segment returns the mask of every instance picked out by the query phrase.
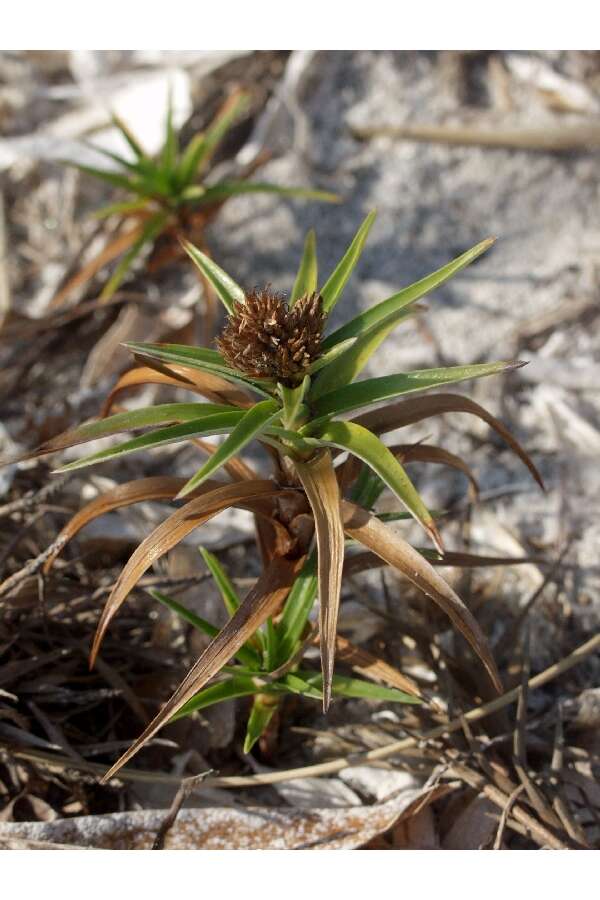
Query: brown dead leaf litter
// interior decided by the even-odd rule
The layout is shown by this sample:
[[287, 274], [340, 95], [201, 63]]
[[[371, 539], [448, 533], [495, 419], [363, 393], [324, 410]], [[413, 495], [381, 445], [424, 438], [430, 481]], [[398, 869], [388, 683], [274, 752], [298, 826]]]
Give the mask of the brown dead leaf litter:
[[[507, 695], [492, 707], [468, 648], [407, 584], [380, 568], [347, 577], [339, 623], [344, 636], [417, 684], [428, 701], [421, 707], [337, 700], [326, 718], [307, 699], [289, 699], [267, 737], [250, 757], [242, 754], [245, 700], [215, 707], [166, 728], [115, 781], [100, 787], [99, 778], [157, 711], [202, 649], [202, 638], [152, 601], [147, 589], [157, 586], [218, 625], [225, 623], [219, 601], [197, 551], [194, 535], [146, 575], [107, 633], [99, 663], [91, 673], [85, 660], [102, 605], [135, 544], [165, 517], [166, 504], [148, 504], [109, 515], [81, 533], [46, 576], [42, 568], [60, 528], [85, 501], [130, 478], [192, 473], [200, 454], [193, 447], [66, 477], [53, 476], [45, 461], [0, 471], [0, 848], [168, 848], [577, 849], [600, 848], [600, 666], [594, 636], [600, 619], [598, 448], [600, 444], [598, 327], [600, 164], [594, 130], [600, 107], [600, 58], [597, 53], [360, 53], [283, 54], [5, 53], [0, 55], [1, 192], [0, 241], [0, 453], [32, 447], [99, 411], [102, 398], [128, 364], [118, 347], [121, 340], [200, 339], [203, 290], [186, 266], [171, 267], [150, 278], [135, 272], [108, 306], [98, 304], [101, 276], [56, 308], [51, 299], [109, 233], [88, 215], [110, 195], [57, 162], [82, 152], [81, 137], [107, 134], [95, 97], [127, 105], [131, 83], [163, 110], [169, 78], [179, 86], [186, 139], [208, 122], [229, 90], [241, 85], [251, 91], [252, 107], [223, 150], [223, 170], [246, 164], [265, 147], [273, 153], [264, 180], [314, 184], [345, 196], [344, 207], [316, 209], [264, 198], [235, 200], [207, 236], [226, 268], [247, 285], [290, 283], [302, 233], [316, 224], [327, 264], [338, 256], [365, 208], [379, 206], [379, 230], [348, 295], [357, 312], [388, 286], [413, 280], [490, 233], [500, 238], [492, 257], [428, 301], [436, 313], [389, 342], [389, 371], [519, 355], [532, 361], [509, 382], [480, 382], [474, 391], [531, 449], [549, 488], [544, 497], [533, 494], [509, 459], [474, 425], [436, 425], [447, 449], [474, 457], [480, 492], [476, 501], [462, 473], [441, 474], [437, 466], [410, 469], [431, 506], [445, 509], [444, 534], [451, 550], [533, 558], [527, 565], [447, 571], [491, 641]], [[241, 587], [258, 577], [251, 520], [242, 512], [218, 518], [202, 537]], [[416, 428], [399, 440], [431, 439]], [[156, 396], [173, 396], [166, 387], [151, 387]]]

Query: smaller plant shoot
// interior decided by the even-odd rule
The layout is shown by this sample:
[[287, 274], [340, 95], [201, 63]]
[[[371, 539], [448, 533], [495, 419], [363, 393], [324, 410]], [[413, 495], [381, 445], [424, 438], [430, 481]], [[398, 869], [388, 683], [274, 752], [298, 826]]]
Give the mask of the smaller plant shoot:
[[215, 180], [211, 175], [213, 157], [230, 130], [249, 107], [249, 96], [241, 90], [230, 96], [206, 131], [196, 135], [185, 147], [180, 147], [179, 137], [173, 125], [173, 107], [169, 97], [163, 149], [155, 158], [150, 157], [123, 121], [114, 114], [111, 119], [129, 148], [131, 159], [96, 146], [94, 150], [110, 159], [117, 169], [105, 169], [69, 162], [83, 173], [98, 179], [123, 192], [124, 198], [99, 209], [95, 215], [99, 220], [113, 215], [121, 218], [119, 234], [61, 289], [53, 303], [58, 304], [75, 288], [84, 284], [106, 265], [120, 257], [119, 262], [101, 292], [101, 299], [107, 301], [117, 290], [141, 254], [151, 248], [147, 266], [150, 273], [181, 256], [181, 239], [191, 240], [206, 250], [204, 231], [228, 199], [244, 194], [265, 193], [337, 203], [337, 196], [329, 192], [300, 187], [287, 187], [247, 180], [266, 157], [260, 158], [233, 180]]

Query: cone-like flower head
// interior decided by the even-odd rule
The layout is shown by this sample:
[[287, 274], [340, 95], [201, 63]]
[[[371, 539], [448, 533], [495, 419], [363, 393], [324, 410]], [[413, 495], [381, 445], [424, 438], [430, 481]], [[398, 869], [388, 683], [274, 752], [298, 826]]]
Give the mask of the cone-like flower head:
[[326, 317], [320, 295], [315, 293], [302, 297], [290, 308], [283, 295], [268, 288], [255, 289], [247, 295], [244, 303], [237, 302], [217, 342], [218, 350], [230, 366], [253, 377], [266, 377], [293, 387], [301, 381], [310, 365], [321, 355], [321, 338]]

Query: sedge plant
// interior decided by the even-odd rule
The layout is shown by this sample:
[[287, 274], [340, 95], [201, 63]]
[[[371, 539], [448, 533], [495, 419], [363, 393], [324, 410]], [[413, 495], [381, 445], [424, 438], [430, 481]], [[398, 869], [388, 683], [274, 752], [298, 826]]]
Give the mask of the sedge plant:
[[[228, 318], [214, 349], [168, 344], [128, 343], [140, 366], [122, 375], [107, 399], [102, 417], [49, 440], [31, 455], [38, 456], [125, 431], [144, 429], [142, 434], [64, 465], [60, 471], [71, 471], [134, 453], [184, 441], [193, 441], [208, 458], [190, 479], [162, 475], [123, 484], [88, 504], [65, 526], [45, 567], [49, 568], [58, 552], [85, 524], [104, 512], [144, 500], [181, 500], [181, 506], [140, 543], [120, 575], [102, 612], [91, 650], [92, 665], [109, 624], [148, 567], [190, 533], [229, 506], [253, 512], [263, 572], [249, 592], [241, 598], [216, 559], [204, 551], [204, 558], [219, 587], [230, 618], [220, 631], [162, 593], [154, 597], [211, 637], [210, 643], [156, 717], [105, 777], [111, 777], [167, 722], [224, 699], [246, 695], [254, 696], [246, 740], [246, 750], [262, 734], [284, 694], [293, 692], [320, 699], [326, 711], [333, 695], [374, 697], [403, 702], [419, 701], [418, 691], [404, 678], [387, 687], [334, 673], [335, 656], [349, 651], [336, 631], [344, 566], [356, 571], [375, 564], [392, 566], [443, 610], [471, 646], [496, 690], [502, 687], [493, 656], [478, 623], [434, 565], [460, 562], [466, 555], [445, 553], [437, 524], [402, 464], [408, 460], [439, 462], [469, 473], [465, 461], [443, 449], [422, 444], [385, 445], [381, 435], [442, 414], [460, 412], [478, 416], [500, 434], [542, 487], [535, 465], [502, 423], [469, 398], [453, 393], [426, 392], [470, 379], [511, 371], [524, 363], [512, 361], [429, 369], [356, 380], [389, 333], [416, 313], [418, 301], [481, 255], [493, 241], [485, 240], [440, 269], [374, 305], [333, 331], [327, 329], [328, 319], [360, 257], [376, 214], [370, 213], [327, 280], [319, 281], [315, 235], [310, 231], [289, 299], [267, 287], [247, 292], [203, 252], [189, 243], [184, 248], [223, 302]], [[202, 401], [168, 403], [110, 414], [117, 397], [125, 390], [146, 383], [174, 386], [204, 397]], [[261, 477], [239, 456], [253, 440], [262, 443], [273, 465], [272, 477]], [[414, 518], [430, 546], [412, 547], [386, 519]], [[307, 646], [315, 640], [310, 616], [317, 597], [321, 672], [311, 671], [302, 660]], [[384, 489], [390, 491], [400, 504], [397, 514], [379, 515], [373, 508]], [[205, 442], [210, 435], [226, 435], [218, 446]], [[361, 552], [344, 560], [346, 547], [353, 545]], [[348, 663], [360, 673], [360, 661], [350, 653]], [[222, 469], [230, 481], [213, 478]]]
[[204, 230], [230, 198], [249, 193], [265, 193], [337, 203], [338, 198], [335, 194], [308, 188], [279, 186], [274, 184], [247, 180], [267, 157], [262, 155], [235, 179], [216, 179], [210, 176], [214, 155], [233, 126], [248, 107], [249, 95], [239, 90], [230, 96], [206, 130], [196, 135], [183, 148], [173, 122], [173, 109], [170, 97], [167, 107], [164, 143], [157, 157], [151, 157], [123, 120], [114, 114], [111, 119], [130, 150], [131, 159], [94, 145], [92, 149], [108, 158], [118, 168], [104, 169], [67, 161], [81, 172], [120, 190], [124, 197], [94, 212], [97, 219], [120, 216], [120, 227], [117, 236], [108, 242], [97, 255], [62, 288], [54, 302], [58, 304], [75, 288], [85, 283], [112, 260], [120, 259], [99, 297], [106, 302], [116, 292], [141, 254], [150, 249], [147, 267], [150, 273], [177, 258], [181, 252], [180, 239], [188, 239], [205, 249]]

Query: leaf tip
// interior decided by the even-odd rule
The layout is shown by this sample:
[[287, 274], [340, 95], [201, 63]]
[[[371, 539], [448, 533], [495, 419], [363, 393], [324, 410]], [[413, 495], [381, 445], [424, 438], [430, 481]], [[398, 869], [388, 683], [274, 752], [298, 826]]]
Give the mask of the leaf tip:
[[118, 761], [100, 778], [100, 784], [102, 785], [107, 784], [111, 780], [121, 767]]
[[529, 361], [523, 360], [515, 360], [505, 363], [505, 370], [507, 372], [519, 369], [529, 364]]
[[445, 551], [441, 536], [435, 524], [432, 522], [427, 524], [427, 530], [430, 535], [433, 542], [435, 546], [439, 553], [443, 556]]
[[107, 627], [106, 616], [106, 608], [101, 617], [93, 638], [88, 659], [88, 664], [90, 672], [95, 667], [101, 644]]
[[498, 694], [501, 695], [504, 693], [504, 686], [499, 673], [495, 665], [488, 667], [488, 671], [494, 687]]
[[195, 486], [193, 485], [185, 484], [181, 489], [173, 498], [173, 500], [179, 500], [183, 499], [193, 490]]

